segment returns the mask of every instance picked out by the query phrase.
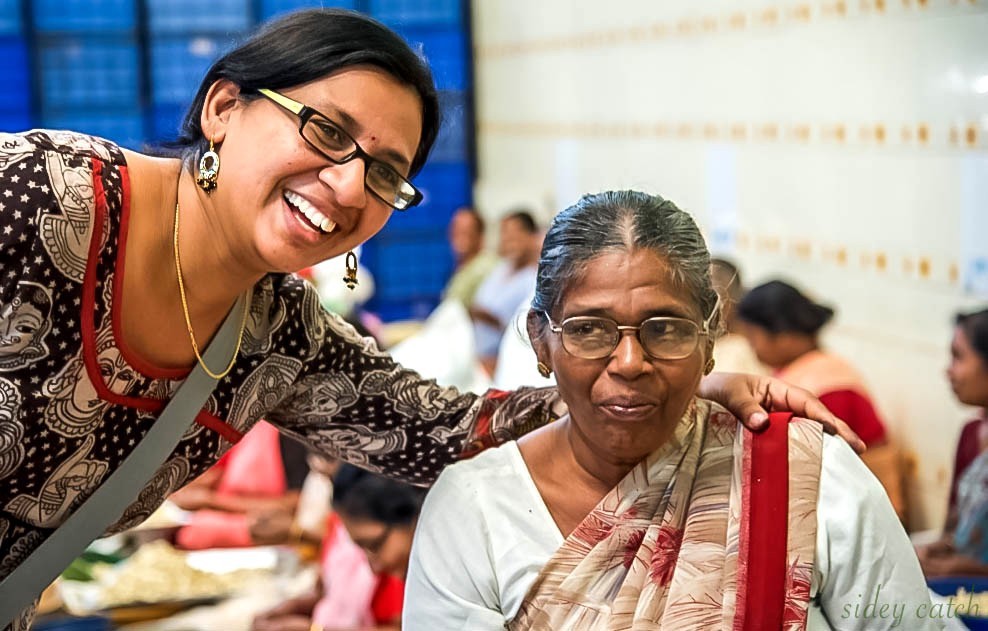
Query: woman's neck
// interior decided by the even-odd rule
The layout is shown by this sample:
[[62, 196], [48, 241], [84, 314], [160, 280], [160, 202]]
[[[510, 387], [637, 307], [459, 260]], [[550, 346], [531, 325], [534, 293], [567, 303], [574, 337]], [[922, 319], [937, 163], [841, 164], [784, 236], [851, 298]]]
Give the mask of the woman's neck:
[[[124, 258], [122, 308], [125, 339], [132, 348], [146, 359], [160, 366], [176, 367], [186, 365], [192, 349], [169, 342], [171, 347], [158, 339], [170, 336], [172, 340], [188, 336], [182, 310], [187, 309], [200, 345], [211, 338], [233, 303], [257, 279], [234, 271], [244, 267], [228, 255], [223, 239], [210, 235], [222, 235], [222, 231], [211, 227], [207, 217], [215, 214], [215, 209], [206, 210], [198, 198], [198, 190], [191, 175], [183, 169], [179, 160], [155, 158], [129, 152], [127, 156], [131, 195]], [[175, 202], [180, 204], [180, 253], [186, 297], [184, 308], [179, 293], [174, 247]]]
[[558, 431], [559, 453], [567, 454], [570, 465], [576, 475], [588, 483], [609, 491], [619, 483], [642, 459], [641, 454], [619, 454], [599, 447], [580, 431], [579, 427], [568, 417], [559, 423]]

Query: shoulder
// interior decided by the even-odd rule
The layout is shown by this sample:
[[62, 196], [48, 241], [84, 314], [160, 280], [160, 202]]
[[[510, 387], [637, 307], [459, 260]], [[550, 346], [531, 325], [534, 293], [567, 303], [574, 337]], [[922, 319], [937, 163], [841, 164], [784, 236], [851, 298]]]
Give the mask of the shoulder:
[[818, 510], [818, 522], [827, 532], [846, 531], [851, 524], [880, 524], [902, 527], [886, 492], [879, 481], [862, 460], [843, 439], [824, 434], [819, 489]]
[[96, 137], [69, 131], [39, 129], [15, 134], [0, 133], [0, 171], [14, 167], [22, 170], [27, 167], [19, 166], [21, 162], [33, 160], [39, 163], [43, 163], [42, 157], [46, 155], [60, 157], [65, 163], [72, 164], [86, 163], [95, 158], [109, 164], [120, 165], [126, 164], [123, 152], [118, 146], [110, 141]]
[[423, 520], [434, 528], [438, 526], [442, 529], [452, 527], [455, 515], [456, 528], [487, 532], [492, 522], [498, 522], [517, 511], [516, 502], [525, 503], [529, 494], [523, 491], [530, 483], [525, 480], [524, 464], [516, 443], [512, 441], [496, 447], [490, 448], [467, 460], [463, 460], [445, 468], [430, 490], [423, 508]]
[[510, 441], [496, 447], [489, 448], [470, 458], [450, 465], [441, 474], [429, 494], [443, 495], [453, 492], [462, 497], [470, 497], [475, 499], [492, 494], [505, 487], [516, 487], [520, 474], [519, 466], [524, 466], [516, 441]]

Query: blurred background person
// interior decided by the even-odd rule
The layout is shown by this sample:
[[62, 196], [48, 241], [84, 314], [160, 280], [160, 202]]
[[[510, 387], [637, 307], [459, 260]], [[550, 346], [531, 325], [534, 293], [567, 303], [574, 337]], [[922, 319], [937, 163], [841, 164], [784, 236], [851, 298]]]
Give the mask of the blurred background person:
[[323, 542], [320, 579], [312, 593], [288, 601], [256, 617], [252, 626], [252, 631], [325, 631], [350, 629], [363, 631], [399, 629], [403, 600], [404, 580], [411, 552], [412, 537], [426, 490], [379, 476], [345, 463], [333, 477], [333, 511], [327, 523], [327, 533]]
[[738, 303], [736, 315], [743, 323], [743, 330], [759, 361], [773, 370], [775, 375], [816, 394], [829, 409], [846, 421], [869, 447], [880, 445], [887, 440], [885, 427], [876, 410], [862, 376], [846, 359], [822, 349], [819, 338], [820, 331], [833, 317], [834, 309], [815, 303], [793, 286], [781, 281], [774, 280], [751, 289]]
[[485, 278], [497, 264], [497, 258], [484, 251], [485, 221], [476, 210], [470, 207], [461, 207], [453, 215], [448, 228], [448, 236], [455, 263], [454, 272], [443, 292], [445, 298], [452, 298], [458, 300], [468, 309], [472, 306], [475, 293]]
[[498, 254], [501, 260], [493, 270], [487, 275], [474, 295], [474, 301], [468, 312], [473, 320], [478, 360], [489, 376], [494, 374], [499, 343], [512, 316], [535, 286], [536, 266], [541, 245], [540, 231], [531, 213], [525, 210], [516, 210], [503, 217], [500, 223]]
[[720, 297], [723, 327], [721, 335], [717, 339], [713, 354], [715, 369], [728, 372], [747, 372], [759, 374], [767, 373], [767, 367], [759, 361], [747, 338], [740, 333], [735, 310], [745, 292], [739, 268], [732, 262], [723, 258], [711, 257], [711, 277], [714, 288]]
[[947, 517], [941, 538], [932, 544], [918, 548], [919, 558], [927, 577], [950, 576], [975, 576], [988, 577], [988, 414], [988, 309], [981, 311], [958, 315], [950, 347], [951, 358], [947, 371], [951, 388], [960, 404], [976, 407], [977, 417], [964, 425], [957, 444]]
[[739, 302], [735, 314], [758, 359], [772, 370], [775, 376], [806, 389], [818, 396], [828, 408], [848, 423], [869, 447], [861, 458], [883, 485], [898, 516], [905, 524], [907, 517], [906, 494], [904, 488], [901, 456], [898, 447], [892, 443], [862, 375], [848, 360], [821, 347], [820, 331], [834, 317], [834, 310], [830, 307], [816, 303], [793, 286], [781, 281], [774, 280], [750, 289]]
[[274, 426], [261, 421], [205, 473], [171, 495], [169, 499], [180, 508], [191, 512], [188, 523], [176, 532], [176, 545], [186, 549], [196, 549], [249, 546], [268, 541], [255, 539], [250, 527], [258, 515], [274, 512], [289, 515], [294, 513], [303, 481], [307, 473], [305, 462], [305, 447], [291, 438], [281, 435]]

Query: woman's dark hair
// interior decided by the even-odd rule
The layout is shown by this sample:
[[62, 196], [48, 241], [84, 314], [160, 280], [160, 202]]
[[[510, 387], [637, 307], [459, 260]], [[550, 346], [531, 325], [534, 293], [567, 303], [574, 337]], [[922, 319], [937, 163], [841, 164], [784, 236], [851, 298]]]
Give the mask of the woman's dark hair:
[[523, 230], [529, 234], [534, 234], [538, 232], [538, 226], [531, 212], [523, 209], [518, 209], [509, 213], [502, 218], [502, 222], [512, 220], [519, 222]]
[[[567, 290], [583, 276], [589, 263], [596, 257], [613, 252], [630, 252], [637, 249], [649, 250], [666, 260], [675, 282], [687, 291], [701, 318], [706, 319], [717, 305], [717, 295], [712, 286], [710, 275], [710, 256], [702, 236], [691, 216], [660, 196], [629, 190], [586, 195], [554, 218], [544, 240], [538, 267], [535, 296], [531, 308], [536, 312], [555, 313]], [[711, 321], [711, 330], [718, 330], [719, 318], [719, 313]]]
[[829, 307], [815, 303], [793, 286], [777, 279], [751, 289], [738, 304], [736, 314], [741, 320], [758, 326], [772, 333], [799, 333], [813, 336], [834, 316], [834, 310]]
[[205, 75], [182, 123], [178, 140], [166, 147], [180, 154], [188, 167], [196, 162], [209, 145], [200, 123], [206, 96], [212, 84], [226, 78], [240, 87], [242, 99], [260, 98], [257, 90], [264, 88], [276, 90], [292, 87], [322, 78], [335, 71], [357, 65], [370, 65], [383, 69], [400, 81], [414, 88], [421, 99], [423, 109], [421, 138], [409, 172], [413, 176], [424, 164], [438, 133], [440, 118], [439, 102], [432, 74], [426, 62], [414, 52], [401, 37], [379, 22], [359, 13], [341, 9], [309, 9], [292, 13], [268, 23], [244, 42], [218, 59]]
[[388, 525], [401, 526], [414, 523], [418, 516], [427, 490], [400, 482], [372, 473], [349, 464], [343, 464], [333, 478], [333, 505], [334, 509], [354, 519], [370, 520]]
[[962, 330], [973, 348], [986, 364], [988, 364], [988, 309], [965, 314], [961, 313], [957, 314], [955, 321], [957, 326]]

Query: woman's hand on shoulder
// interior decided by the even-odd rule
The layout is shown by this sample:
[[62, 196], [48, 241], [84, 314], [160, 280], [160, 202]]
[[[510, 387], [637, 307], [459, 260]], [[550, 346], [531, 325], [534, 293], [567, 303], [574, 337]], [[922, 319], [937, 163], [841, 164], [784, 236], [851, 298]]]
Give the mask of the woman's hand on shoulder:
[[768, 412], [787, 411], [797, 416], [806, 418], [822, 423], [826, 432], [840, 436], [858, 453], [865, 452], [865, 444], [846, 423], [831, 413], [819, 399], [808, 391], [772, 377], [747, 374], [714, 372], [701, 379], [698, 396], [720, 403], [739, 419], [749, 430], [756, 431], [763, 429], [768, 418]]

